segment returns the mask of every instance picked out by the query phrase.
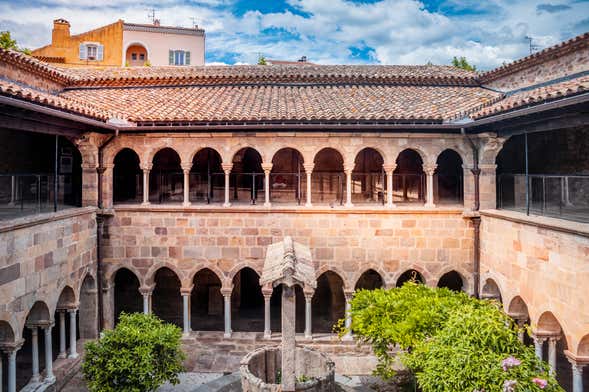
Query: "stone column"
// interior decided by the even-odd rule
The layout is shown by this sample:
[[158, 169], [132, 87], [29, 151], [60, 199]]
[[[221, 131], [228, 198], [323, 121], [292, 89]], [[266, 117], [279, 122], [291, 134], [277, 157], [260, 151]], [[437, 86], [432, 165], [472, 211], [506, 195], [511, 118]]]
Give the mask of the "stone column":
[[394, 208], [395, 206], [393, 200], [393, 177], [394, 169], [395, 171], [397, 165], [395, 164], [384, 164], [383, 167], [387, 177], [387, 202], [386, 204], [388, 208]]
[[352, 323], [351, 310], [351, 302], [350, 302], [353, 296], [353, 292], [346, 292], [345, 295], [345, 327], [347, 331], [343, 338], [345, 340], [352, 340], [352, 336], [351, 327]]
[[59, 318], [59, 333], [60, 339], [59, 341], [60, 349], [59, 353], [58, 358], [65, 358], [67, 357], [66, 346], [66, 312], [63, 308], [58, 310]]
[[573, 383], [572, 388], [573, 386], [572, 392], [584, 392], [583, 369], [587, 364], [587, 363], [580, 362], [569, 357], [568, 359], [572, 366], [572, 373]]
[[313, 293], [305, 293], [305, 328], [304, 335], [305, 333], [305, 338], [310, 339], [312, 339], [312, 301]]
[[4, 349], [7, 354], [8, 358], [8, 379], [7, 388], [8, 386], [7, 392], [16, 392], [16, 355], [17, 351], [22, 347], [22, 341], [18, 346], [12, 347]]
[[295, 355], [296, 351], [295, 330], [296, 308], [296, 299], [294, 287], [289, 287], [283, 284], [282, 301], [282, 345], [281, 349], [282, 357], [282, 391], [295, 391], [296, 378], [295, 373]]
[[310, 163], [306, 164], [303, 164], [304, 169], [306, 174], [306, 202], [305, 206], [307, 207], [311, 207], [312, 205], [312, 172], [314, 168], [314, 163]]
[[32, 358], [32, 373], [31, 382], [35, 383], [40, 381], [39, 364], [38, 336], [38, 325], [30, 325], [26, 326], [31, 330]]
[[264, 163], [262, 164], [262, 168], [264, 171], [264, 176], [265, 174], [264, 180], [265, 200], [264, 205], [265, 207], [269, 207], [271, 206], [270, 197], [270, 175], [273, 164], [271, 163]]
[[[52, 349], [52, 336], [51, 331], [53, 326], [53, 322], [43, 327], [44, 331], [45, 349], [45, 377], [44, 382], [50, 384], [54, 383], [56, 379], [54, 375], [52, 366], [53, 362]], [[73, 358], [77, 357], [77, 353], [75, 353], [75, 339], [74, 342], [74, 351], [75, 357], [71, 357]], [[74, 327], [69, 329], [75, 331], [75, 320], [74, 322]], [[74, 321], [75, 319], [75, 309], [74, 311]]]
[[76, 316], [77, 310], [78, 309], [74, 308], [72, 309], [68, 309], [68, 311], [70, 318], [70, 353], [67, 357], [73, 359], [78, 357], [78, 355], [76, 345]]
[[264, 311], [265, 309], [264, 316], [264, 338], [268, 339], [271, 338], [271, 313], [270, 302], [272, 293], [268, 293], [263, 293], [264, 297]]
[[[11, 199], [9, 203], [11, 206], [15, 205], [17, 192], [17, 188], [16, 185], [17, 181], [17, 177], [14, 175], [12, 175], [11, 178]], [[0, 386], [1, 388], [1, 383]]]
[[426, 189], [426, 200], [425, 207], [430, 208], [435, 208], [434, 200], [433, 183], [433, 178], [437, 164], [433, 163], [427, 164], [423, 163], [423, 170], [427, 176]]
[[345, 206], [348, 207], [353, 207], [352, 198], [352, 180], [353, 166], [346, 166], [344, 172], [345, 170], [346, 178], [346, 201]]
[[152, 164], [150, 164], [143, 167], [142, 166], [143, 176], [143, 200], [142, 205], [148, 205], [150, 204], [149, 199], [149, 179], [150, 171], [152, 167]]
[[496, 164], [480, 164], [479, 167], [481, 171], [479, 179], [480, 209], [493, 209], [497, 207], [496, 191], [497, 187], [496, 182]]
[[225, 176], [225, 200], [223, 206], [225, 207], [229, 207], [231, 206], [230, 199], [230, 174], [233, 166], [232, 162], [231, 164], [227, 164], [223, 163], [222, 166]]
[[534, 335], [533, 337], [536, 357], [543, 361], [543, 345], [546, 339], [546, 338]]
[[190, 197], [189, 199], [190, 184], [189, 177], [190, 171], [192, 167], [192, 163], [182, 163], [181, 165], [183, 172], [183, 206], [186, 207], [190, 206]]
[[560, 336], [550, 336], [548, 339], [548, 360], [551, 370], [556, 377], [557, 363], [557, 359], [556, 344], [557, 342], [560, 338]]
[[[109, 209], [113, 207], [114, 189], [114, 178], [113, 174], [114, 170], [114, 163], [103, 164], [103, 168], [98, 170], [102, 170], [102, 185], [101, 189], [103, 198], [102, 199], [103, 208]], [[93, 170], [96, 171], [96, 169]]]
[[153, 289], [150, 287], [141, 287], [139, 290], [143, 298], [143, 313], [146, 314], [150, 314], [151, 312], [151, 297]]
[[190, 298], [193, 286], [188, 288], [181, 288], [181, 294], [183, 302], [183, 335], [189, 335], [191, 331], [190, 320]]
[[231, 295], [232, 289], [222, 289], [221, 292], [224, 298], [224, 338], [230, 338], [232, 334], [231, 325]]

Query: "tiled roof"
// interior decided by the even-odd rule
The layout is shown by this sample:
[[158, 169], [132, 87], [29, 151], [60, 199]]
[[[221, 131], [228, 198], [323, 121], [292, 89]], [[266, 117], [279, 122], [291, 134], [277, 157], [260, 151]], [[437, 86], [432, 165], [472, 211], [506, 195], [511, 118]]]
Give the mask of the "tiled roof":
[[536, 88], [523, 90], [514, 94], [508, 96], [504, 99], [474, 112], [471, 117], [476, 119], [504, 112], [513, 110], [527, 106], [531, 106], [555, 100], [589, 91], [589, 75], [585, 75], [580, 77]]
[[270, 82], [283, 83], [324, 83], [328, 84], [357, 83], [430, 85], [447, 85], [478, 86], [477, 74], [472, 72], [449, 66], [436, 66], [432, 65], [416, 66], [381, 65], [275, 65], [271, 66], [251, 65], [227, 66], [201, 66], [179, 67], [174, 66], [152, 67], [114, 67], [99, 69], [78, 68], [65, 71], [75, 79], [74, 86], [82, 86], [184, 85], [189, 84], [257, 83], [266, 84]]
[[574, 51], [584, 47], [589, 46], [589, 32], [583, 34], [528, 56], [517, 60], [513, 62], [486, 72], [480, 74], [480, 81], [484, 84], [502, 77], [533, 66]]
[[71, 82], [71, 77], [66, 70], [52, 66], [47, 63], [17, 51], [4, 49], [0, 48], [0, 62], [3, 62], [13, 64], [31, 73], [31, 74], [41, 76], [65, 85]]
[[207, 122], [238, 121], [294, 121], [413, 120], [421, 120], [425, 122], [439, 122], [456, 118], [482, 105], [492, 103], [501, 96], [499, 93], [476, 87], [440, 86], [345, 85], [270, 85], [231, 85], [167, 87], [111, 88], [74, 89], [61, 93], [62, 97], [88, 103], [108, 111], [122, 111], [125, 119], [133, 122], [184, 121]]
[[59, 96], [25, 87], [0, 79], [0, 95], [7, 96], [35, 103], [44, 106], [68, 112], [82, 115], [91, 118], [104, 121], [114, 117], [118, 117], [114, 112], [110, 112], [93, 106], [85, 102], [81, 102], [74, 99]]

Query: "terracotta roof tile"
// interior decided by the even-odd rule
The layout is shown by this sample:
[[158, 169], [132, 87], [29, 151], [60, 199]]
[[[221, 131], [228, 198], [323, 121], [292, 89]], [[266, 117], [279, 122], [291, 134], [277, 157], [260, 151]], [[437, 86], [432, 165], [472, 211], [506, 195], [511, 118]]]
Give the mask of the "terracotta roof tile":
[[60, 97], [46, 92], [42, 92], [0, 79], [0, 95], [7, 96], [39, 104], [48, 107], [72, 113], [79, 114], [91, 118], [104, 121], [117, 116], [113, 113], [94, 107], [88, 103], [65, 97]]
[[475, 87], [437, 86], [344, 85], [272, 85], [247, 85], [119, 88], [79, 89], [68, 90], [60, 95], [62, 97], [88, 103], [107, 111], [122, 111], [125, 118], [134, 122], [183, 121], [206, 122], [239, 121], [294, 121], [317, 120], [327, 121], [344, 120], [410, 120], [439, 122], [455, 118], [486, 103], [493, 102], [501, 94]]
[[527, 106], [531, 106], [582, 93], [589, 91], [589, 75], [585, 75], [580, 77], [536, 88], [523, 90], [508, 96], [504, 99], [476, 111], [470, 116], [476, 119], [489, 116], [500, 113], [513, 110]]

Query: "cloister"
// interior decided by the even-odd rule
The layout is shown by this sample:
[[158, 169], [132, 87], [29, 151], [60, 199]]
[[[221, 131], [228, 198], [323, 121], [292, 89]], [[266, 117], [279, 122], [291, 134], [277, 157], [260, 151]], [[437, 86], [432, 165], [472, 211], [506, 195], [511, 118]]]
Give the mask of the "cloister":
[[330, 351], [339, 372], [370, 372], [374, 358], [369, 348], [353, 343], [353, 333], [340, 340], [332, 330], [335, 323], [348, 316], [351, 298], [358, 289], [393, 288], [411, 280], [499, 302], [505, 312], [532, 332], [519, 337], [547, 362], [566, 391], [583, 392], [589, 383], [589, 310], [583, 291], [589, 278], [589, 193], [587, 60], [589, 38], [586, 34], [510, 65], [479, 74], [444, 66], [268, 66], [83, 69], [60, 70], [18, 53], [0, 49], [0, 341], [0, 391], [59, 390], [80, 367], [84, 342], [115, 326], [122, 311], [151, 313], [182, 328], [187, 371], [234, 372], [244, 351], [275, 342], [281, 334], [281, 289], [259, 284], [267, 248], [288, 236], [309, 249], [316, 274], [316, 290], [295, 290], [297, 342]]

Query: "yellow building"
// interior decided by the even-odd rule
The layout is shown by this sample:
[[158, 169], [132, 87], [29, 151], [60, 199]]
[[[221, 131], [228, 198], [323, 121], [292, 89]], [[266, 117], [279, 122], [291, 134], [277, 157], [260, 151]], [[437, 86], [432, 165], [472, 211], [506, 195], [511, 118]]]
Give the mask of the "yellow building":
[[49, 45], [33, 50], [32, 55], [41, 60], [66, 66], [119, 66], [204, 65], [205, 34], [203, 29], [161, 26], [157, 20], [151, 25], [126, 23], [122, 20], [93, 30], [76, 35], [70, 35], [70, 23], [63, 19], [56, 19], [53, 26], [52, 41]]

